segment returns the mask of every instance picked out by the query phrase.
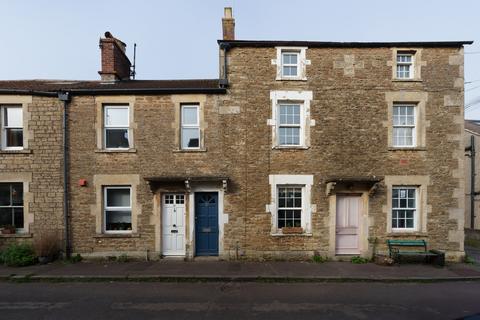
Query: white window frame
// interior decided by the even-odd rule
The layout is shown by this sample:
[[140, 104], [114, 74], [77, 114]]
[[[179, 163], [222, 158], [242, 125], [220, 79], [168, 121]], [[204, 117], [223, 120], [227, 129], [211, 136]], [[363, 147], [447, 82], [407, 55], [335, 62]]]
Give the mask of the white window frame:
[[[185, 103], [187, 104], [181, 104], [180, 117], [180, 149], [183, 150], [197, 150], [201, 149], [201, 139], [200, 118], [200, 105], [198, 104], [191, 104]], [[198, 131], [198, 138], [199, 140], [198, 147], [184, 147], [183, 144], [183, 130], [184, 128], [189, 129], [197, 129]], [[194, 124], [185, 124], [184, 121], [183, 116], [183, 112], [184, 108], [196, 108], [196, 114], [197, 122]]]
[[[419, 213], [419, 199], [420, 194], [418, 186], [404, 185], [392, 185], [392, 195], [390, 200], [391, 204], [391, 220], [390, 222], [392, 226], [392, 232], [400, 233], [403, 232], [414, 232], [418, 231], [420, 211]], [[415, 190], [415, 208], [409, 208], [393, 207], [393, 190], [396, 189], [411, 190]], [[412, 229], [407, 227], [403, 228], [393, 227], [393, 219], [395, 210], [409, 210], [414, 212], [413, 225]], [[408, 200], [407, 203], [408, 205]]]
[[[270, 94], [272, 115], [271, 119], [267, 119], [267, 125], [272, 126], [272, 149], [308, 149], [310, 146], [310, 137], [311, 127], [315, 126], [315, 120], [311, 119], [310, 112], [310, 104], [313, 97], [312, 91], [270, 91]], [[279, 145], [279, 130], [278, 128], [280, 123], [279, 108], [279, 104], [301, 104], [301, 128], [300, 145]]]
[[278, 191], [278, 187], [302, 187], [302, 202], [301, 225], [303, 229], [303, 234], [307, 235], [311, 235], [312, 231], [312, 224], [311, 220], [312, 212], [316, 212], [316, 205], [311, 203], [311, 191], [313, 183], [313, 175], [269, 175], [270, 193], [271, 198], [270, 203], [266, 205], [266, 211], [271, 213], [271, 236], [283, 235], [278, 228], [278, 204], [279, 206]]
[[[276, 188], [277, 196], [276, 194], [277, 206], [277, 215], [275, 223], [276, 223], [276, 227], [278, 230], [281, 229], [278, 225], [279, 215], [279, 211], [282, 210], [300, 210], [300, 227], [304, 226], [305, 224], [304, 204], [305, 190], [305, 185], [290, 185], [286, 184], [288, 185], [277, 185]], [[278, 195], [281, 188], [300, 188], [301, 190], [301, 200], [302, 206], [300, 207], [280, 207], [280, 200]]]
[[[277, 69], [276, 76], [276, 80], [303, 80], [303, 81], [307, 80], [306, 73], [306, 66], [311, 64], [311, 61], [306, 59], [306, 53], [307, 47], [276, 47], [277, 52], [276, 55], [276, 59], [271, 60], [272, 65], [276, 65]], [[287, 76], [283, 74], [283, 53], [294, 53], [298, 54], [297, 59], [297, 76]]]
[[[106, 234], [128, 234], [132, 233], [133, 227], [133, 223], [132, 200], [132, 186], [104, 186], [103, 195], [103, 232]], [[132, 230], [106, 230], [107, 212], [109, 211], [129, 211], [131, 216], [131, 220]], [[130, 198], [129, 196], [130, 206], [128, 207], [107, 207], [107, 190], [120, 190], [129, 189]]]
[[[395, 76], [397, 79], [402, 80], [409, 80], [414, 79], [415, 75], [415, 70], [414, 66], [415, 62], [415, 53], [411, 52], [407, 52], [397, 51], [395, 59], [396, 59]], [[399, 77], [398, 72], [398, 66], [408, 66], [409, 68], [409, 77]], [[408, 62], [399, 62], [398, 59], [399, 56], [410, 56], [412, 61]]]
[[[277, 105], [277, 133], [276, 137], [277, 137], [276, 145], [281, 148], [285, 148], [294, 147], [292, 148], [305, 146], [305, 136], [304, 138], [305, 126], [304, 103], [296, 101], [279, 101]], [[286, 106], [289, 105], [298, 105], [300, 108], [300, 124], [281, 124], [280, 117], [280, 110], [282, 106]], [[299, 128], [299, 144], [280, 144], [280, 128]]]
[[[24, 233], [26, 229], [25, 227], [26, 223], [25, 204], [25, 186], [24, 188], [25, 183], [24, 182], [20, 182], [17, 181], [13, 182], [0, 182], [0, 184], [21, 184], [22, 189], [22, 193], [23, 197], [22, 200], [22, 204], [21, 206], [17, 205], [4, 206], [0, 205], [0, 208], [22, 208], [23, 210], [23, 226], [20, 228], [16, 228], [16, 233]], [[12, 197], [11, 193], [10, 195], [10, 199]]]
[[[408, 103], [394, 103], [392, 107], [392, 146], [395, 148], [415, 148], [417, 145], [417, 110], [418, 108], [416, 104]], [[413, 125], [395, 125], [393, 120], [395, 116], [394, 111], [395, 107], [413, 107], [413, 114], [414, 120]], [[398, 128], [412, 128], [412, 144], [410, 145], [399, 145], [395, 144], [395, 129]]]
[[[7, 129], [22, 129], [22, 136], [25, 134], [23, 120], [23, 109], [22, 105], [0, 105], [0, 112], [1, 140], [1, 149], [4, 150], [23, 150], [24, 148], [24, 137], [22, 140], [22, 146], [15, 146], [11, 147], [7, 146]], [[6, 110], [12, 108], [16, 108], [21, 109], [22, 113], [22, 126], [20, 127], [10, 126], [6, 126], [5, 123], [5, 114]]]
[[[103, 145], [105, 150], [128, 150], [131, 148], [130, 125], [130, 106], [128, 105], [109, 105], [107, 104], [103, 106]], [[128, 143], [128, 147], [124, 148], [111, 148], [107, 147], [107, 131], [114, 129], [126, 129], [127, 131]], [[127, 126], [112, 126], [107, 124], [107, 109], [126, 109], [127, 111]]]
[[[296, 50], [296, 51], [292, 50], [292, 51], [287, 50], [283, 50], [281, 53], [281, 66], [282, 78], [298, 78], [301, 72], [301, 56], [300, 51]], [[295, 55], [296, 57], [297, 63], [294, 64], [290, 63], [284, 63], [284, 56], [286, 55]], [[284, 67], [296, 67], [297, 73], [294, 75], [286, 75], [284, 72]]]

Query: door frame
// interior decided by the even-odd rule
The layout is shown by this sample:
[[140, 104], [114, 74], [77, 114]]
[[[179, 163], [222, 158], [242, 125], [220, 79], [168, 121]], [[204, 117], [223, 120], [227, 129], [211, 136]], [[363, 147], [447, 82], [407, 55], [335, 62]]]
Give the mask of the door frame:
[[368, 241], [369, 225], [369, 214], [368, 210], [369, 206], [369, 195], [368, 191], [360, 190], [362, 191], [352, 190], [352, 191], [335, 193], [329, 196], [329, 231], [330, 235], [329, 240], [329, 256], [334, 257], [349, 256], [342, 254], [336, 255], [336, 213], [337, 196], [359, 196], [361, 200], [361, 211], [359, 215], [358, 233], [359, 235], [359, 255], [363, 257], [370, 257]]
[[[188, 194], [180, 192], [162, 192], [160, 196], [161, 207], [160, 224], [160, 237], [161, 241], [160, 248], [162, 256], [171, 257], [169, 256], [175, 257], [175, 256], [179, 257], [186, 255], [187, 232], [188, 234], [187, 227], [187, 214], [188, 214], [187, 210], [188, 206], [187, 202]], [[164, 207], [164, 202], [165, 196], [170, 194], [179, 195], [184, 195], [184, 212], [183, 216], [184, 234], [184, 239], [183, 254], [173, 255], [170, 254], [165, 256], [164, 252], [163, 233], [164, 229], [164, 212], [165, 214]]]
[[188, 229], [189, 234], [189, 238], [188, 247], [191, 248], [187, 253], [189, 258], [194, 258], [196, 253], [195, 238], [195, 192], [216, 192], [218, 195], [218, 228], [219, 232], [218, 237], [218, 257], [224, 256], [224, 224], [228, 222], [228, 215], [224, 215], [224, 189], [215, 185], [204, 185], [192, 186], [189, 195], [188, 193], [188, 198], [189, 223]]

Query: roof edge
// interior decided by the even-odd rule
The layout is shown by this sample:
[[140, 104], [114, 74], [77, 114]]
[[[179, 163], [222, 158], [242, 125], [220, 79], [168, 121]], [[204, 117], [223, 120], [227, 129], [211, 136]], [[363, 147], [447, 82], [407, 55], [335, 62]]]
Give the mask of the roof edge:
[[334, 42], [312, 41], [299, 41], [277, 40], [217, 40], [217, 42], [220, 46], [241, 47], [263, 47], [286, 46], [297, 46], [320, 47], [336, 47], [343, 48], [366, 47], [459, 47], [473, 44], [473, 41], [430, 41], [396, 42]]
[[0, 89], [0, 95], [6, 95], [10, 94], [56, 97], [58, 92], [68, 92], [72, 95], [112, 95], [135, 94], [143, 94], [147, 95], [152, 94], [176, 94], [181, 93], [185, 94], [194, 93], [219, 94], [223, 94], [227, 92], [227, 88], [216, 88], [141, 88], [95, 89], [63, 89], [48, 91], [25, 90], [21, 89]]

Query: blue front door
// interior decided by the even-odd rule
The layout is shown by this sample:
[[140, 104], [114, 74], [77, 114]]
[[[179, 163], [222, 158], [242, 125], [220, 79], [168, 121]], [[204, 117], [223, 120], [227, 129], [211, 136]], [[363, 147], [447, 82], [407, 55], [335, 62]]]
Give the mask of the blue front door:
[[195, 195], [195, 240], [196, 256], [214, 256], [218, 255], [218, 242], [219, 238], [218, 221], [218, 193], [214, 192], [197, 192]]

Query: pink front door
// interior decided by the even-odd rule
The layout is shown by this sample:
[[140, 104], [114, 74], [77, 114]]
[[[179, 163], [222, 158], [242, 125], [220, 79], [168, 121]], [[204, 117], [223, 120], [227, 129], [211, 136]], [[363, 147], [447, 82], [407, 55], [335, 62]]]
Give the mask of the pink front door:
[[361, 213], [362, 203], [360, 196], [350, 195], [337, 195], [336, 212], [336, 254], [360, 254], [359, 235], [359, 230]]

